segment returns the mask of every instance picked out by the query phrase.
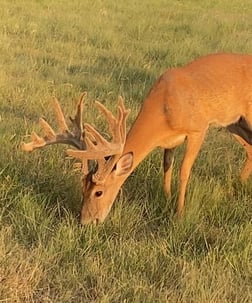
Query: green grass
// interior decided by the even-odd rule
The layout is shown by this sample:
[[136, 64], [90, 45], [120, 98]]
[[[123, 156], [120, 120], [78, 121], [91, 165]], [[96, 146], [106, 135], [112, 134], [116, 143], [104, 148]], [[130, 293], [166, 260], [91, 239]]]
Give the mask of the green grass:
[[200, 55], [223, 51], [252, 53], [252, 4], [247, 0], [242, 2], [234, 0], [197, 1], [151, 0], [142, 1], [40, 0], [2, 0], [0, 14], [0, 146], [0, 302], [60, 302], [98, 302], [247, 303], [252, 302], [252, 183], [240, 184], [238, 176], [245, 156], [242, 150], [225, 130], [211, 130], [208, 135], [193, 169], [187, 193], [185, 217], [179, 222], [173, 218], [178, 192], [177, 181], [178, 171], [183, 152], [183, 146], [176, 151], [176, 160], [172, 184], [173, 192], [172, 199], [166, 202], [162, 189], [161, 151], [153, 152], [127, 180], [106, 222], [100, 226], [79, 228], [77, 218], [80, 207], [81, 191], [78, 173], [73, 168], [71, 161], [64, 158], [64, 147], [54, 147], [28, 154], [20, 151], [19, 144], [32, 129], [37, 129], [38, 117], [46, 115], [50, 121], [54, 121], [51, 105], [52, 96], [56, 95], [60, 100], [65, 112], [71, 114], [77, 97], [84, 90], [88, 90], [86, 120], [94, 121], [96, 113], [92, 106], [94, 100], [98, 99], [113, 109], [118, 95], [123, 95], [127, 104], [132, 110], [128, 125], [132, 123], [142, 101], [155, 80], [166, 68], [180, 66]]

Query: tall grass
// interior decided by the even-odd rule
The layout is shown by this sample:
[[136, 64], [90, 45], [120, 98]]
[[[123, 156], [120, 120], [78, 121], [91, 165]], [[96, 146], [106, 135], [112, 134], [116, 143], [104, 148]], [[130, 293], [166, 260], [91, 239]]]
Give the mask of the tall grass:
[[101, 126], [103, 122], [97, 120], [92, 105], [94, 99], [98, 99], [113, 109], [118, 94], [123, 95], [128, 107], [132, 108], [129, 126], [136, 115], [142, 101], [155, 80], [166, 68], [180, 66], [200, 55], [224, 51], [252, 53], [252, 5], [250, 1], [225, 0], [221, 1], [174, 1], [167, 0], [127, 1], [94, 1], [66, 0], [54, 1], [2, 0], [0, 14], [1, 63], [0, 76], [0, 302], [123, 302], [248, 303], [252, 301], [252, 209], [251, 181], [244, 185], [238, 181], [239, 172], [245, 157], [242, 150], [224, 130], [211, 130], [208, 135], [193, 169], [187, 193], [185, 217], [180, 221], [175, 221], [173, 217], [177, 195], [177, 175], [184, 148], [177, 148], [171, 199], [166, 201], [162, 189], [161, 151], [154, 151], [127, 180], [106, 222], [100, 226], [79, 228], [77, 220], [81, 196], [79, 176], [75, 171], [70, 160], [64, 158], [64, 147], [53, 147], [27, 155], [20, 151], [19, 145], [24, 135], [37, 128], [38, 117], [44, 115], [53, 122], [54, 118], [51, 108], [52, 95], [58, 96], [65, 112], [71, 114], [77, 97], [84, 90], [88, 91], [85, 119]]

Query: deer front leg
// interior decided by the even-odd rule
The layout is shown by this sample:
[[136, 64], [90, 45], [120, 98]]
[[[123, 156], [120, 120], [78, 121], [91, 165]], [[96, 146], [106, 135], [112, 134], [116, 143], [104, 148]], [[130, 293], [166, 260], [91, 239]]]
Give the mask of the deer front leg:
[[164, 190], [168, 198], [169, 197], [171, 196], [171, 184], [172, 172], [174, 157], [174, 150], [176, 149], [172, 148], [174, 149], [165, 149], [164, 152], [163, 162], [164, 176]]
[[180, 172], [180, 180], [179, 197], [177, 209], [177, 213], [179, 217], [181, 216], [183, 211], [185, 198], [186, 188], [189, 178], [192, 166], [197, 156], [203, 141], [205, 134], [205, 133], [206, 132], [198, 134], [190, 135], [187, 138], [187, 143], [185, 153]]

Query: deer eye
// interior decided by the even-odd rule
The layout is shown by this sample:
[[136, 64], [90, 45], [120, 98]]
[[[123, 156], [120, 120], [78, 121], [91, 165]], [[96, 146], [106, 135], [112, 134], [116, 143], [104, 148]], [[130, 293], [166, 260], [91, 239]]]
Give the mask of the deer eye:
[[101, 197], [103, 193], [103, 191], [96, 191], [95, 194], [96, 197]]

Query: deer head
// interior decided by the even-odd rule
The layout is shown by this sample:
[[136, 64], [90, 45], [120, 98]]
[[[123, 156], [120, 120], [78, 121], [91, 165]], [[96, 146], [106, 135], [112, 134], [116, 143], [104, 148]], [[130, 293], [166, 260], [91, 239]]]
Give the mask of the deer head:
[[[129, 153], [122, 155], [124, 146], [126, 139], [126, 120], [130, 111], [125, 109], [124, 103], [122, 97], [118, 97], [118, 112], [116, 117], [104, 106], [96, 100], [95, 104], [98, 109], [105, 117], [108, 123], [111, 134], [111, 140], [109, 141], [102, 136], [93, 126], [88, 123], [82, 123], [83, 100], [87, 93], [83, 93], [80, 97], [77, 107], [75, 118], [70, 118], [72, 126], [72, 130], [69, 129], [66, 122], [59, 103], [55, 97], [54, 104], [60, 131], [56, 134], [49, 124], [42, 117], [39, 121], [41, 126], [45, 133], [45, 137], [40, 137], [34, 131], [31, 135], [32, 140], [28, 143], [22, 143], [21, 148], [25, 151], [31, 151], [48, 145], [61, 143], [73, 146], [76, 149], [67, 149], [68, 155], [81, 161], [82, 181], [82, 190], [83, 194], [81, 216], [81, 224], [96, 223], [103, 222], [109, 212], [123, 181], [123, 176], [129, 172], [132, 166], [133, 160], [133, 154]], [[95, 161], [96, 165], [90, 165], [91, 161]]]

